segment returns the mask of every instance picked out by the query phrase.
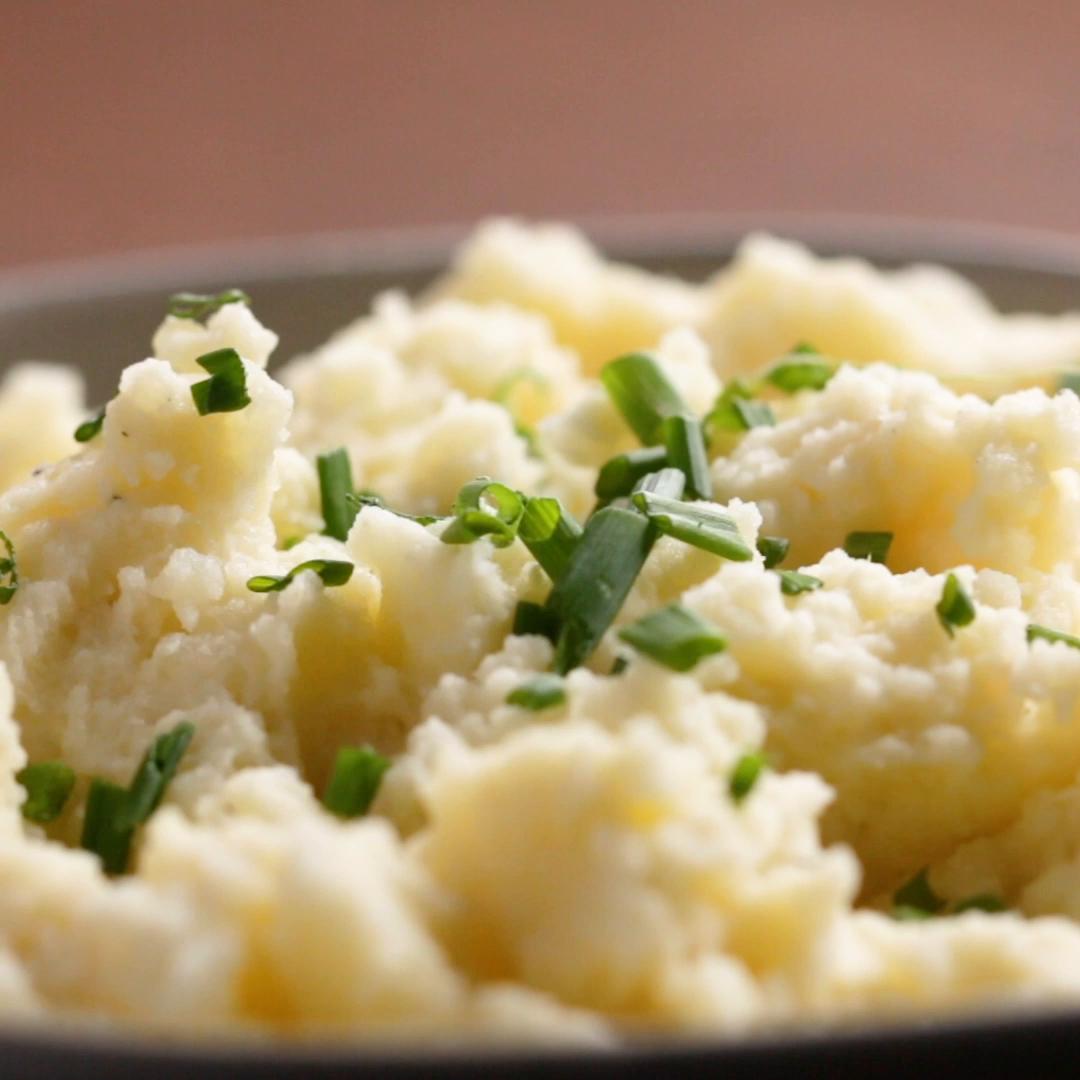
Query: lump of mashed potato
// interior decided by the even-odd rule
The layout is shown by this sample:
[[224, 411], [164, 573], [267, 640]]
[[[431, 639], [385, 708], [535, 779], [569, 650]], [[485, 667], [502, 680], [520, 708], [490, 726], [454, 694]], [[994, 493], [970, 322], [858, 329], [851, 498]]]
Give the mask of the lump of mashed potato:
[[276, 338], [237, 297], [177, 308], [154, 335], [153, 355], [128, 367], [99, 424], [87, 425], [77, 375], [34, 364], [12, 369], [0, 387], [0, 796], [0, 1014], [25, 1022], [135, 1026], [162, 1035], [611, 1044], [639, 1034], [724, 1034], [1080, 999], [1080, 439], [1080, 397], [1056, 384], [1080, 359], [1080, 317], [1005, 316], [944, 269], [879, 272], [856, 260], [823, 261], [790, 242], [753, 236], [713, 280], [697, 287], [609, 263], [572, 229], [498, 222], [482, 227], [426, 298], [389, 294], [318, 350], [267, 373]]

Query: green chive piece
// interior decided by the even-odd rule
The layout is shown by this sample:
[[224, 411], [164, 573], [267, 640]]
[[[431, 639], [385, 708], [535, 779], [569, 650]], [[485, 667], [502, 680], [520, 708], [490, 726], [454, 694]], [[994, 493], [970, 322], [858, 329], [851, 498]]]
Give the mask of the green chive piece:
[[974, 910], [994, 914], [1007, 911], [1007, 907], [1001, 897], [990, 893], [984, 893], [975, 895], [957, 903], [953, 909], [954, 914], [960, 914], [964, 912]]
[[675, 603], [652, 613], [619, 630], [619, 638], [659, 663], [679, 672], [689, 671], [703, 658], [723, 651], [728, 643], [715, 627], [685, 607]]
[[27, 820], [39, 824], [47, 824], [60, 816], [75, 784], [76, 777], [73, 769], [61, 762], [40, 762], [28, 765], [16, 774], [16, 780], [26, 790], [27, 796], [21, 807], [22, 816]]
[[507, 547], [515, 540], [525, 507], [525, 497], [510, 488], [487, 477], [482, 477], [472, 480], [462, 488], [453, 506], [453, 517], [441, 536], [443, 542], [449, 544], [470, 544], [486, 536], [497, 547]]
[[752, 791], [767, 766], [766, 754], [759, 752], [744, 754], [737, 762], [731, 774], [729, 782], [729, 789], [731, 797], [736, 804], [741, 803]]
[[894, 536], [893, 532], [855, 531], [848, 534], [843, 545], [843, 549], [851, 558], [868, 559], [875, 563], [884, 564]]
[[375, 507], [386, 510], [396, 516], [416, 523], [425, 526], [438, 522], [445, 519], [432, 515], [413, 515], [388, 507], [382, 497], [373, 492], [366, 491], [346, 494], [345, 501], [351, 512], [355, 510], [354, 517], [367, 507]]
[[571, 556], [582, 534], [582, 527], [562, 506], [558, 499], [549, 497], [530, 497], [525, 499], [525, 507], [518, 526], [518, 535], [533, 556], [552, 581], [558, 580], [565, 571]]
[[645, 516], [634, 509], [612, 505], [599, 510], [591, 516], [563, 574], [555, 584], [548, 601], [548, 609], [558, 621], [560, 629], [556, 647], [556, 671], [563, 674], [587, 660], [618, 613], [642, 567], [656, 538], [656, 531]]
[[672, 500], [677, 500], [681, 498], [685, 485], [685, 474], [680, 470], [673, 468], [664, 468], [641, 479], [635, 487], [634, 495], [640, 494], [653, 495]]
[[91, 782], [86, 804], [81, 843], [83, 849], [98, 855], [107, 874], [112, 875], [122, 874], [126, 870], [133, 833], [132, 827], [125, 822], [124, 816], [128, 801], [128, 790], [116, 784], [95, 777]]
[[145, 822], [158, 807], [194, 735], [194, 725], [183, 722], [154, 741], [141, 763], [128, 789], [97, 777], [92, 780], [86, 805], [81, 847], [99, 856], [107, 874], [120, 874], [126, 870], [131, 844], [137, 827]]
[[85, 443], [90, 441], [98, 435], [102, 430], [105, 418], [105, 411], [103, 408], [95, 417], [80, 424], [74, 431], [74, 439], [80, 443]]
[[642, 478], [665, 467], [668, 463], [667, 452], [664, 447], [647, 447], [618, 455], [607, 462], [600, 468], [594, 491], [598, 499], [606, 501], [622, 496], [628, 495]]
[[826, 386], [835, 373], [835, 368], [830, 364], [819, 359], [813, 360], [805, 358], [819, 355], [813, 347], [804, 343], [796, 346], [786, 357], [781, 358], [764, 376], [764, 381], [789, 394], [804, 390], [820, 391]]
[[245, 370], [239, 354], [233, 348], [222, 348], [199, 357], [196, 361], [212, 378], [193, 384], [190, 388], [193, 400], [200, 415], [238, 411], [250, 404], [251, 399], [247, 391]]
[[632, 502], [662, 532], [686, 543], [734, 561], [749, 561], [753, 556], [752, 550], [742, 538], [733, 519], [716, 505], [699, 503], [691, 504], [657, 495], [647, 491], [640, 491], [633, 495]]
[[780, 579], [782, 593], [789, 596], [799, 595], [804, 592], [813, 591], [822, 587], [825, 583], [816, 577], [795, 570], [782, 570], [777, 572]]
[[771, 569], [783, 562], [789, 552], [790, 542], [787, 538], [764, 536], [760, 536], [755, 546], [764, 559], [764, 565], [766, 569]]
[[1048, 628], [1033, 623], [1028, 625], [1026, 632], [1026, 638], [1029, 644], [1040, 639], [1052, 643], [1063, 643], [1071, 647], [1080, 649], [1080, 638], [1070, 634]]
[[632, 353], [611, 361], [601, 370], [600, 379], [616, 407], [643, 444], [648, 447], [662, 442], [660, 427], [665, 419], [676, 416], [691, 416], [688, 407], [652, 357], [643, 353]]
[[343, 585], [349, 581], [354, 569], [354, 564], [344, 561], [313, 559], [301, 563], [284, 575], [259, 575], [249, 578], [246, 584], [249, 590], [258, 593], [280, 592], [287, 588], [300, 573], [307, 571], [314, 571], [326, 586], [330, 587]]
[[306, 537], [302, 535], [295, 535], [284, 538], [280, 545], [280, 549], [284, 551], [290, 550], [302, 542]]
[[1068, 372], [1061, 375], [1058, 385], [1058, 390], [1068, 390], [1080, 396], [1080, 372]]
[[967, 626], [975, 620], [976, 612], [973, 602], [954, 573], [949, 573], [946, 579], [941, 598], [935, 608], [940, 622], [950, 637], [954, 636], [955, 628]]
[[524, 600], [518, 602], [515, 611], [512, 633], [517, 636], [535, 635], [545, 637], [554, 644], [558, 638], [560, 630], [560, 620], [556, 614], [543, 605]]
[[749, 430], [757, 427], [776, 426], [776, 418], [769, 403], [735, 397], [732, 402], [734, 409], [741, 419], [743, 428]]
[[924, 867], [912, 878], [897, 890], [893, 896], [894, 910], [894, 917], [909, 918], [928, 917], [939, 913], [945, 908], [945, 901], [936, 894], [929, 883], [928, 870]]
[[696, 419], [683, 416], [671, 416], [662, 422], [660, 429], [670, 466], [680, 469], [686, 477], [686, 493], [688, 498], [709, 499], [713, 493], [702, 424]]
[[0, 530], [0, 540], [7, 552], [6, 557], [0, 557], [0, 585], [0, 605], [6, 605], [12, 600], [19, 587], [19, 579], [14, 547], [6, 533]]
[[620, 675], [626, 670], [629, 665], [629, 661], [627, 657], [622, 655], [617, 655], [613, 663], [609, 675], [616, 676]]
[[240, 303], [250, 306], [250, 297], [240, 289], [232, 288], [215, 295], [208, 295], [185, 292], [177, 293], [170, 297], [167, 310], [170, 315], [205, 323], [211, 315], [230, 303]]
[[566, 699], [565, 683], [560, 676], [550, 673], [541, 673], [525, 682], [510, 693], [506, 699], [508, 704], [516, 705], [534, 711], [540, 711], [564, 703]]
[[736, 402], [745, 402], [753, 398], [753, 389], [744, 379], [733, 379], [724, 388], [705, 419], [705, 425], [712, 432], [741, 432], [747, 430], [749, 425], [745, 421], [742, 411], [736, 407]]
[[391, 765], [391, 761], [369, 746], [343, 748], [337, 754], [331, 776], [323, 797], [324, 806], [333, 814], [346, 819], [361, 817], [367, 813], [377, 794], [384, 774]]
[[321, 502], [321, 510], [324, 521], [323, 533], [344, 542], [359, 510], [348, 498], [354, 491], [350, 461], [346, 448], [339, 448], [328, 453], [319, 455], [316, 460]]

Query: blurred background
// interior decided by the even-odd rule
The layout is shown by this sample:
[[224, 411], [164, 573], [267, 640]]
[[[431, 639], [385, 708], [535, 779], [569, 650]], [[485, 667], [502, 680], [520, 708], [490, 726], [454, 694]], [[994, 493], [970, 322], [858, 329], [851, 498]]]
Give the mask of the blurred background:
[[109, 252], [363, 227], [463, 222], [496, 212], [565, 217], [682, 212], [804, 210], [887, 213], [923, 218], [997, 222], [1080, 233], [1080, 2], [1018, 3], [1014, 0], [753, 0], [183, 0], [0, 0], [0, 266]]

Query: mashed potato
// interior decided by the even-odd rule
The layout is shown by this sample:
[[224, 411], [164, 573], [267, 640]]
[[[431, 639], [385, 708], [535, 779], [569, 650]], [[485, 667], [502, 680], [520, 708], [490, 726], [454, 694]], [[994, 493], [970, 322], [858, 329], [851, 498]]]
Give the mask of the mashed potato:
[[[738, 1034], [791, 1023], [838, 1024], [1014, 1004], [1080, 1002], [1080, 647], [1080, 401], [1057, 380], [1080, 363], [1080, 317], [1000, 316], [968, 285], [939, 268], [880, 273], [854, 260], [823, 261], [789, 242], [753, 236], [713, 280], [697, 287], [608, 263], [571, 229], [500, 222], [482, 228], [422, 302], [391, 293], [313, 354], [266, 373], [276, 338], [241, 301], [163, 319], [149, 358], [128, 366], [98, 432], [71, 433], [86, 416], [76, 375], [39, 365], [14, 368], [0, 386], [0, 524], [15, 559], [1, 562], [0, 691], [0, 1017], [138, 1027], [165, 1035], [614, 1043], [640, 1033]], [[730, 559], [666, 532], [656, 540], [594, 652], [578, 665], [520, 622], [560, 576], [525, 538], [520, 495], [553, 497], [584, 522], [601, 465], [641, 444], [599, 376], [610, 359], [644, 349], [689, 417], [708, 415], [710, 501], [691, 504], [724, 529]], [[466, 544], [443, 541], [461, 488], [484, 475], [510, 488], [502, 529]], [[678, 663], [634, 640], [635, 629], [667, 606], [706, 633], [708, 654]], [[319, 455], [344, 449], [361, 505], [350, 528], [332, 528]], [[343, 748], [362, 747], [375, 773], [366, 797], [345, 813], [326, 790], [342, 778]], [[801, 341], [820, 379], [788, 395], [760, 376]], [[228, 406], [200, 409], [192, 390], [229, 351]], [[192, 725], [187, 752], [139, 765], [177, 725]], [[884, 561], [859, 557], [857, 533], [892, 534]], [[136, 774], [158, 785], [138, 816], [123, 790]], [[40, 812], [42, 767], [74, 783]], [[104, 873], [109, 826], [124, 833], [132, 851]], [[123, 806], [103, 827], [97, 816], [110, 790]], [[545, 708], [521, 689], [547, 686]]]

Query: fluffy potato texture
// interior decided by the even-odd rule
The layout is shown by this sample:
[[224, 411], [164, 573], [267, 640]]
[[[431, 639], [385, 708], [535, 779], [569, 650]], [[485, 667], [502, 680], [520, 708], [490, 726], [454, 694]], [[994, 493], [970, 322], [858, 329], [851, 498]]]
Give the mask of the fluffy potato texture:
[[[19, 588], [0, 612], [0, 1016], [28, 1024], [118, 1026], [189, 1038], [570, 1042], [602, 1048], [641, 1034], [737, 1035], [763, 1029], [1080, 1000], [1080, 649], [1030, 636], [1029, 625], [1080, 631], [1080, 399], [1055, 384], [1080, 356], [1080, 317], [1001, 316], [970, 285], [935, 267], [880, 273], [855, 260], [824, 260], [780, 239], [752, 237], [711, 281], [694, 286], [607, 261], [571, 228], [496, 222], [480, 228], [427, 297], [387, 294], [315, 352], [268, 373], [276, 338], [244, 304], [227, 304], [205, 322], [167, 316], [147, 357], [126, 367], [99, 434], [81, 447], [70, 434], [86, 415], [77, 375], [34, 364], [13, 369], [0, 386], [0, 525], [16, 552]], [[543, 602], [552, 583], [522, 543], [443, 543], [444, 519], [465, 482], [484, 474], [588, 516], [599, 467], [638, 444], [597, 378], [604, 363], [625, 350], [647, 350], [696, 416], [740, 376], [771, 404], [775, 424], [710, 432], [711, 497], [752, 551], [762, 535], [790, 539], [785, 569], [802, 568], [818, 585], [794, 595], [759, 555], [735, 563], [667, 536], [657, 540], [620, 613], [588, 663], [566, 676], [564, 700], [537, 712], [508, 699], [553, 662], [548, 639], [512, 633], [518, 601]], [[130, 874], [110, 878], [79, 844], [91, 778], [127, 784], [153, 739], [186, 720], [196, 733], [162, 805], [136, 834]], [[680, 603], [723, 634], [727, 649], [679, 673], [632, 650], [618, 631], [666, 604]], [[367, 744], [392, 760], [368, 815], [343, 821], [320, 803], [339, 749]], [[376, 493], [342, 541], [325, 534], [316, 458], [343, 446], [358, 490]], [[227, 347], [241, 355], [249, 405], [200, 416], [191, 397], [201, 355]], [[23, 766], [59, 759], [75, 770], [76, 788], [59, 819], [42, 825], [23, 819]], [[837, 371], [824, 388], [783, 395], [757, 377], [799, 341], [811, 341]], [[942, 912], [915, 922], [894, 918], [892, 894], [924, 868]], [[348, 561], [353, 575], [339, 586], [302, 571], [283, 592], [252, 592], [252, 576], [284, 575], [308, 560]], [[893, 533], [886, 566], [840, 550], [855, 529]], [[974, 620], [953, 627], [937, 611], [950, 572], [973, 603]], [[749, 794], [732, 787], [733, 771], [749, 753], [768, 761]], [[956, 910], [988, 895], [1006, 910]]]

